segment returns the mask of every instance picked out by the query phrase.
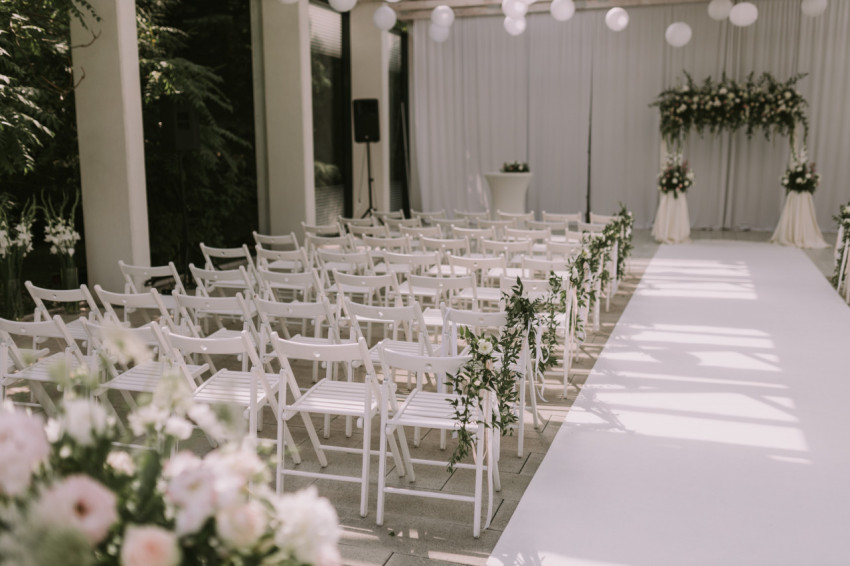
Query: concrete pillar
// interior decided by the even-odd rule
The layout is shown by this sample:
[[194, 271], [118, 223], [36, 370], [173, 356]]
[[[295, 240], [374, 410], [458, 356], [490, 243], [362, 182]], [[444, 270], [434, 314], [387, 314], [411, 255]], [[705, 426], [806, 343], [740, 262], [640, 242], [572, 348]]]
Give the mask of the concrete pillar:
[[[251, 7], [261, 11], [260, 17], [252, 17], [252, 25], [257, 24], [253, 32], [262, 36], [263, 101], [264, 132], [257, 128], [257, 151], [264, 149], [268, 189], [265, 202], [260, 194], [260, 210], [268, 219], [260, 218], [260, 226], [268, 226], [270, 234], [283, 234], [295, 231], [299, 238], [302, 233], [301, 222], [315, 223], [315, 188], [313, 166], [312, 100], [308, 0], [299, 0], [294, 4], [284, 4], [276, 0], [260, 0]], [[265, 140], [258, 139], [264, 134]], [[255, 77], [255, 89], [258, 84]]]
[[[72, 51], [74, 81], [79, 83], [75, 95], [82, 191], [82, 203], [89, 284], [98, 283], [108, 290], [123, 291], [123, 278], [118, 268], [119, 258], [130, 264], [149, 265], [150, 261], [141, 95], [135, 12], [135, 2], [126, 0], [90, 0], [91, 5], [101, 18], [99, 22], [90, 21], [88, 30], [72, 17], [71, 43], [75, 46]], [[92, 42], [92, 32], [100, 35]]]
[[[351, 83], [352, 99], [367, 98], [378, 99], [381, 142], [371, 144], [372, 173], [375, 180], [373, 184], [373, 196], [375, 209], [388, 210], [390, 201], [389, 146], [389, 62], [390, 48], [389, 33], [382, 31], [375, 26], [373, 20], [374, 11], [380, 5], [376, 3], [358, 3], [350, 14], [351, 60]], [[353, 142], [353, 158], [354, 216], [359, 217], [367, 210], [369, 202], [365, 152], [367, 145]]]

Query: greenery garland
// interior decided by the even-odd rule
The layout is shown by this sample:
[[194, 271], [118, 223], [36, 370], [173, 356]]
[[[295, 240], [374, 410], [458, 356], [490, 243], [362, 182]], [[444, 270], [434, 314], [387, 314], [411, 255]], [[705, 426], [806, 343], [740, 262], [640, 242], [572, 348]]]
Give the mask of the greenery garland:
[[634, 214], [626, 208], [625, 204], [621, 202], [619, 210], [614, 221], [618, 226], [620, 230], [620, 240], [618, 248], [618, 274], [625, 274], [626, 261], [631, 255], [633, 248], [632, 240], [634, 223]]
[[755, 130], [760, 127], [768, 140], [772, 134], [793, 136], [798, 123], [803, 126], [804, 142], [808, 133], [808, 122], [805, 110], [807, 104], [804, 98], [796, 89], [796, 85], [806, 74], [798, 74], [783, 82], [766, 73], [755, 79], [753, 72], [741, 84], [723, 74], [719, 82], [715, 82], [709, 77], [698, 85], [689, 74], [685, 73], [686, 85], [665, 89], [650, 106], [658, 106], [661, 116], [660, 129], [663, 137], [671, 145], [680, 145], [690, 130], [694, 129], [701, 134], [706, 130], [716, 133], [723, 129], [733, 131], [744, 127], [748, 137], [752, 137]]
[[847, 245], [850, 244], [850, 201], [846, 205], [842, 206], [838, 215], [833, 216], [842, 232], [842, 238], [838, 245], [836, 252], [834, 271], [831, 280], [832, 285], [837, 288], [840, 276], [842, 259]]

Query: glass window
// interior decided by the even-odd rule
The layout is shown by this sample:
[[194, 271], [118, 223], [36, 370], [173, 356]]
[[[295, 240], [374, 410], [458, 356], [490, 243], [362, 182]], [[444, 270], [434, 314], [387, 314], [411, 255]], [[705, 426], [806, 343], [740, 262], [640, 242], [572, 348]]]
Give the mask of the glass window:
[[338, 216], [347, 214], [347, 203], [350, 199], [350, 137], [347, 83], [347, 46], [345, 30], [347, 26], [347, 17], [328, 8], [311, 3], [309, 11], [311, 55], [314, 157], [316, 224], [324, 224], [335, 222]]

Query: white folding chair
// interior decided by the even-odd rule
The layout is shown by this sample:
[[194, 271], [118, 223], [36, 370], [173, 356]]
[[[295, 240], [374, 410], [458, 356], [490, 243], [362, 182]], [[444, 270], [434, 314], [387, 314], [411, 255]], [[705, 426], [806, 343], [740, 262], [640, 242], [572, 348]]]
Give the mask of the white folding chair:
[[297, 250], [299, 247], [298, 241], [294, 232], [282, 235], [268, 235], [260, 234], [254, 230], [252, 233], [256, 245], [263, 249], [281, 251]]
[[394, 382], [386, 377], [398, 369], [411, 373], [433, 372], [441, 375], [458, 373], [472, 356], [433, 357], [404, 354], [382, 347], [380, 353], [384, 376], [383, 388], [385, 401], [381, 411], [381, 434], [378, 481], [377, 525], [383, 525], [385, 496], [389, 494], [425, 497], [472, 503], [474, 508], [473, 515], [473, 537], [480, 537], [484, 473], [486, 469], [488, 478], [489, 496], [484, 528], [488, 528], [492, 516], [493, 486], [498, 484], [498, 471], [493, 446], [493, 434], [491, 426], [492, 405], [489, 392], [485, 391], [479, 404], [473, 406], [477, 413], [467, 431], [474, 437], [474, 447], [472, 463], [463, 462], [455, 463], [454, 467], [460, 469], [470, 469], [474, 471], [474, 483], [471, 495], [443, 492], [427, 491], [387, 485], [387, 444], [392, 448], [397, 435], [408, 481], [415, 481], [414, 465], [446, 466], [446, 460], [412, 458], [405, 438], [404, 427], [426, 428], [447, 432], [458, 432], [460, 425], [455, 416], [455, 404], [461, 400], [458, 393], [428, 392], [418, 389], [413, 390], [396, 407], [388, 401], [395, 398]]
[[[125, 281], [124, 293], [143, 293], [149, 288], [155, 288], [155, 281], [162, 280], [171, 282], [173, 286], [173, 292], [186, 293], [181, 277], [174, 263], [170, 261], [167, 265], [155, 266], [148, 266], [130, 265], [119, 259], [118, 264]], [[170, 295], [160, 295], [161, 300], [172, 313], [176, 312], [176, 306]]]
[[500, 220], [513, 220], [515, 223], [515, 228], [522, 229], [526, 227], [526, 222], [534, 220], [534, 212], [520, 213], [514, 213], [504, 212], [500, 210], [497, 210], [497, 215]]
[[304, 248], [300, 248], [293, 250], [273, 250], [264, 248], [258, 244], [255, 249], [256, 253], [256, 264], [258, 269], [294, 272], [302, 272], [309, 268], [311, 264]]
[[[68, 304], [78, 308], [82, 302], [88, 310], [88, 316], [90, 320], [98, 321], [102, 319], [102, 315], [89, 290], [85, 284], [81, 285], [79, 289], [61, 290], [48, 289], [35, 286], [30, 281], [26, 281], [25, 285], [35, 304], [34, 321], [50, 320], [49, 309], [45, 302], [52, 303]], [[87, 337], [82, 325], [77, 319], [66, 324], [68, 332], [76, 341], [85, 342]]]
[[[354, 342], [325, 345], [303, 343], [281, 339], [275, 332], [271, 334], [271, 345], [279, 358], [282, 370], [280, 374], [281, 386], [288, 389], [290, 401], [282, 388], [279, 395], [280, 403], [276, 479], [277, 493], [284, 491], [284, 476], [297, 476], [360, 484], [360, 516], [367, 516], [370, 477], [371, 439], [372, 418], [379, 413], [382, 402], [381, 390], [364, 338]], [[297, 453], [288, 431], [288, 421], [296, 415], [300, 415], [312, 447], [322, 468], [329, 466], [325, 451], [361, 454], [361, 469], [357, 476], [327, 473], [286, 468], [286, 458]], [[336, 381], [325, 377], [302, 394], [290, 362], [297, 361], [317, 361], [329, 364], [342, 363], [350, 367], [356, 365], [363, 368], [364, 381]], [[311, 414], [348, 417], [357, 420], [358, 426], [362, 426], [362, 445], [358, 448], [335, 446], [321, 443], [311, 419]]]

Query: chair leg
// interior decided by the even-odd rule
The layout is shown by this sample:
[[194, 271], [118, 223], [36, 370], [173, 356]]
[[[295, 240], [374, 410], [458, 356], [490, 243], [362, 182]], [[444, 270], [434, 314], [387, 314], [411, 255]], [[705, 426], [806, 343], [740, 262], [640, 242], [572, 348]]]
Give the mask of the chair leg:
[[366, 517], [368, 509], [368, 501], [370, 474], [371, 440], [371, 415], [367, 413], [363, 418], [363, 448], [362, 461], [361, 492], [360, 517]]
[[474, 538], [480, 538], [481, 518], [483, 473], [484, 459], [484, 446], [486, 442], [483, 437], [485, 427], [479, 424], [479, 430], [476, 434], [475, 459], [475, 476], [474, 499], [474, 519], [473, 534]]

